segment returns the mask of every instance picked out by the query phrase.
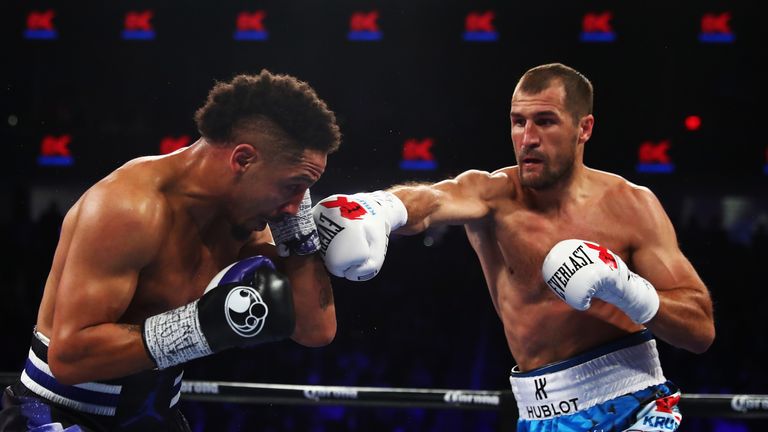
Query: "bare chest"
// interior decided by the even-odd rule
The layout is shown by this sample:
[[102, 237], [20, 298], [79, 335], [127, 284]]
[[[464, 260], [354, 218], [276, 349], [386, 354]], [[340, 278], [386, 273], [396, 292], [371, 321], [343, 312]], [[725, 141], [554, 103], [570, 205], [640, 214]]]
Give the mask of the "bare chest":
[[510, 274], [512, 282], [520, 289], [538, 291], [544, 287], [540, 272], [544, 258], [554, 245], [562, 240], [575, 238], [599, 243], [627, 259], [629, 251], [629, 239], [626, 228], [622, 223], [595, 209], [586, 208], [581, 211], [573, 210], [566, 214], [554, 215], [539, 214], [528, 210], [520, 210], [495, 217], [493, 230], [499, 250]]
[[494, 250], [479, 251], [480, 259], [484, 259], [483, 254], [489, 255], [496, 254], [501, 255], [494, 261], [499, 265], [505, 265], [504, 289], [516, 291], [515, 297], [520, 296], [519, 300], [525, 302], [527, 295], [532, 296], [527, 299], [533, 302], [547, 291], [541, 276], [541, 268], [544, 258], [556, 243], [562, 240], [575, 238], [598, 243], [621, 255], [623, 259], [628, 259], [630, 240], [625, 221], [619, 221], [595, 206], [585, 206], [579, 209], [570, 209], [567, 213], [553, 214], [545, 214], [523, 209], [497, 213], [486, 230], [488, 236], [494, 239]]

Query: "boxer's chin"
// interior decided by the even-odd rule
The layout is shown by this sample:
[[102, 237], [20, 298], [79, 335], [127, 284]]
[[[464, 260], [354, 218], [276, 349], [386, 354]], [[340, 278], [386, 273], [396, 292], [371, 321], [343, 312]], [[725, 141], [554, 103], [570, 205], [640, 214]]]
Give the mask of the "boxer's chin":
[[558, 166], [554, 166], [550, 163], [538, 164], [532, 167], [522, 165], [518, 171], [521, 185], [534, 190], [545, 190], [553, 187], [570, 177], [573, 171], [573, 165], [572, 161], [569, 163], [565, 163]]

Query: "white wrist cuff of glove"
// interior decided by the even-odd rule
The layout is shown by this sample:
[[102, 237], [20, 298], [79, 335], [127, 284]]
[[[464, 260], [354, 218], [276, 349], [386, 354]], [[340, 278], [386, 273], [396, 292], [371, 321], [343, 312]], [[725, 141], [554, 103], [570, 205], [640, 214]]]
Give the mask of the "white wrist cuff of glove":
[[657, 291], [650, 282], [633, 272], [629, 271], [629, 277], [626, 283], [626, 293], [632, 293], [631, 298], [626, 298], [626, 303], [618, 305], [636, 324], [645, 324], [655, 316], [659, 309], [660, 301]]
[[320, 246], [317, 230], [312, 214], [312, 209], [310, 193], [307, 189], [300, 204], [298, 212], [295, 216], [286, 216], [282, 221], [270, 224], [270, 228], [277, 247], [278, 255], [282, 257], [286, 257], [292, 254], [299, 255], [308, 255], [318, 251]]
[[393, 231], [401, 227], [407, 223], [408, 215], [407, 209], [401, 200], [397, 196], [392, 193], [387, 191], [379, 190], [369, 194], [380, 203], [386, 210], [389, 222], [390, 222], [390, 230]]
[[201, 329], [198, 311], [198, 301], [191, 303], [169, 311], [147, 318], [143, 324], [142, 335], [146, 350], [160, 370], [198, 358], [209, 355], [213, 353]]

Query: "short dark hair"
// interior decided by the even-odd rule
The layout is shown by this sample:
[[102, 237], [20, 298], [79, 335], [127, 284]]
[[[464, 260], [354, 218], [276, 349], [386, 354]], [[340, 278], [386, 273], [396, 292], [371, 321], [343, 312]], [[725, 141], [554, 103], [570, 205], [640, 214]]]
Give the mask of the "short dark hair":
[[[230, 82], [218, 82], [209, 93], [205, 104], [195, 112], [195, 120], [199, 131], [203, 137], [215, 144], [230, 143], [244, 138], [256, 127], [260, 129], [271, 129], [271, 132], [286, 135], [291, 141], [292, 150], [314, 149], [330, 153], [339, 148], [341, 137], [334, 113], [329, 110], [325, 102], [319, 98], [312, 87], [292, 76], [272, 73], [263, 69], [258, 75], [237, 75]], [[275, 132], [275, 125], [281, 130]]]
[[534, 94], [540, 93], [551, 86], [553, 80], [558, 80], [563, 84], [565, 91], [565, 102], [566, 108], [578, 124], [580, 118], [593, 112], [593, 87], [591, 83], [583, 74], [568, 66], [558, 63], [553, 63], [537, 66], [528, 70], [520, 79], [517, 87], [524, 92]]

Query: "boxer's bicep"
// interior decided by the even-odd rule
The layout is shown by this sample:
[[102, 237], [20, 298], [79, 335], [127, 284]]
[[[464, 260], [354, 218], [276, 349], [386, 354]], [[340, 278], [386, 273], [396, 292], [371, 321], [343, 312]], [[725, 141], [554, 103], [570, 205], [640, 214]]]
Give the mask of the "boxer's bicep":
[[634, 212], [641, 216], [626, 220], [634, 223], [627, 226], [634, 226], [637, 231], [631, 258], [633, 270], [651, 282], [658, 292], [660, 301], [659, 309], [655, 317], [646, 324], [659, 338], [673, 345], [698, 353], [705, 351], [711, 345], [715, 334], [712, 301], [708, 289], [692, 265], [679, 248], [673, 226], [662, 206], [650, 191], [641, 191], [644, 195], [637, 201], [642, 204]]
[[633, 270], [651, 282], [658, 292], [661, 300], [660, 312], [662, 316], [674, 315], [683, 322], [696, 323], [703, 328], [712, 325], [713, 311], [711, 297], [707, 288], [693, 266], [679, 248], [673, 225], [658, 199], [649, 190], [640, 190], [635, 192], [638, 196], [636, 201], [640, 207], [633, 213], [643, 216], [635, 219], [637, 234], [636, 244], [631, 258]]

